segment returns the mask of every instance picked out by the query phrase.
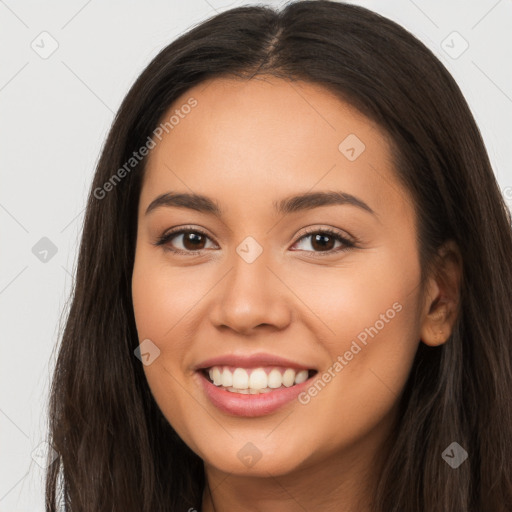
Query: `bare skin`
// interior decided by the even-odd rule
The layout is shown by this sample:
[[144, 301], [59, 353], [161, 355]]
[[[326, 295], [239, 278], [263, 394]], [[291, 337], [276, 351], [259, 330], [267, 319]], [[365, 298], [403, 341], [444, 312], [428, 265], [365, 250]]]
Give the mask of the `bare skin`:
[[[362, 512], [371, 511], [371, 495], [386, 457], [398, 403], [420, 342], [435, 346], [447, 340], [453, 328], [459, 293], [460, 264], [448, 251], [439, 264], [447, 278], [431, 278], [422, 294], [413, 201], [396, 177], [387, 138], [379, 127], [319, 85], [261, 77], [247, 81], [215, 79], [188, 90], [173, 106], [173, 111], [193, 96], [199, 102], [151, 151], [140, 197], [136, 254], [132, 283], [135, 318], [140, 341], [150, 339], [160, 350], [160, 356], [144, 369], [154, 397], [166, 418], [190, 448], [204, 460], [209, 488], [203, 494], [203, 512], [249, 511], [282, 512], [311, 511]], [[204, 359], [230, 353], [253, 354], [262, 352], [279, 355], [318, 370], [317, 378], [330, 371], [331, 380], [307, 401], [294, 400], [270, 414], [249, 418], [227, 414], [212, 404], [203, 392], [195, 366]], [[285, 214], [274, 211], [274, 203], [296, 194], [336, 190], [356, 197], [373, 211], [351, 204], [330, 204]], [[169, 192], [202, 194], [211, 198], [221, 207], [222, 217], [184, 207], [161, 206], [145, 212], [155, 197]], [[203, 245], [191, 245], [181, 233], [162, 246], [154, 245], [158, 238], [175, 226], [204, 232]], [[237, 253], [236, 248], [250, 235], [264, 251], [250, 264]], [[352, 162], [338, 145], [353, 133], [366, 147]], [[250, 441], [262, 457], [251, 467], [242, 463], [237, 453]], [[344, 356], [372, 325], [376, 331], [355, 355]], [[315, 244], [315, 235], [327, 228], [354, 243], [349, 247], [332, 235]], [[342, 370], [332, 369], [339, 356], [343, 358]], [[171, 247], [190, 254], [172, 253]]]

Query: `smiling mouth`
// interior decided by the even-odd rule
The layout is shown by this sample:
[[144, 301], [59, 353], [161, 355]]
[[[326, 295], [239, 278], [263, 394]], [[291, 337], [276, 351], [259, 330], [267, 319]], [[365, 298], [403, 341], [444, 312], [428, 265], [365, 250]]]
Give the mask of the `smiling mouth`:
[[265, 366], [254, 368], [245, 368], [229, 366], [211, 366], [213, 367], [201, 369], [200, 372], [208, 381], [219, 388], [231, 393], [252, 394], [271, 393], [280, 389], [289, 388], [302, 383], [311, 378], [318, 372], [314, 369], [304, 370], [274, 366]]

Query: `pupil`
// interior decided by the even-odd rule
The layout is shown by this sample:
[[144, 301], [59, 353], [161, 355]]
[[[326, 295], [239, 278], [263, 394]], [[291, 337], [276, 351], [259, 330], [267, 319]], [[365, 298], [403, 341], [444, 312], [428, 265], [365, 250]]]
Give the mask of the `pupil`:
[[[196, 250], [196, 249], [200, 248], [201, 243], [204, 243], [204, 240], [201, 240], [202, 236], [202, 235], [196, 233], [190, 232], [184, 235], [184, 244], [188, 249], [192, 248], [192, 250]], [[191, 243], [192, 247], [187, 247], [187, 243]]]
[[[329, 250], [332, 249], [332, 245], [333, 239], [330, 235], [321, 234], [317, 234], [313, 237], [313, 241], [312, 245], [315, 249], [317, 248]], [[325, 244], [325, 239], [330, 239], [330, 243]], [[315, 247], [315, 246], [318, 242], [319, 243], [319, 247]]]

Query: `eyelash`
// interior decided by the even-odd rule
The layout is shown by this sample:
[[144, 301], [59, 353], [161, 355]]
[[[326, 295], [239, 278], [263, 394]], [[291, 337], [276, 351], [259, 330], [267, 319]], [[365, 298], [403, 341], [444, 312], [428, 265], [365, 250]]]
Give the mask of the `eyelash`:
[[[293, 245], [313, 234], [325, 234], [330, 236], [341, 242], [345, 246], [335, 249], [331, 249], [327, 251], [303, 251], [316, 255], [313, 257], [322, 257], [344, 252], [352, 248], [356, 248], [357, 246], [354, 242], [344, 237], [338, 232], [329, 228], [310, 228], [297, 239]], [[154, 244], [156, 246], [165, 246], [164, 248], [174, 253], [190, 256], [199, 254], [205, 249], [193, 251], [186, 251], [168, 246], [166, 244], [178, 235], [189, 233], [196, 233], [210, 239], [209, 235], [200, 229], [189, 227], [183, 227], [166, 233], [159, 237]]]

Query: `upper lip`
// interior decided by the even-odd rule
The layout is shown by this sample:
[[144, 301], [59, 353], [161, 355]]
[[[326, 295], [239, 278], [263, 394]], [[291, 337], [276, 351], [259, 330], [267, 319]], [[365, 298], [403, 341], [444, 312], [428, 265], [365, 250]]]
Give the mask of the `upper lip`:
[[215, 366], [230, 366], [244, 368], [254, 368], [266, 366], [277, 366], [301, 370], [308, 370], [313, 368], [279, 356], [265, 353], [260, 353], [249, 355], [237, 355], [230, 353], [231, 354], [222, 355], [205, 360], [196, 365], [194, 369], [199, 370], [209, 368]]

